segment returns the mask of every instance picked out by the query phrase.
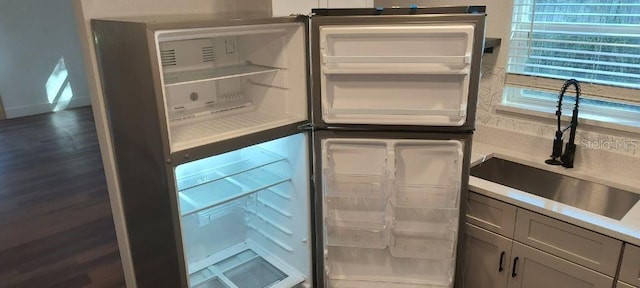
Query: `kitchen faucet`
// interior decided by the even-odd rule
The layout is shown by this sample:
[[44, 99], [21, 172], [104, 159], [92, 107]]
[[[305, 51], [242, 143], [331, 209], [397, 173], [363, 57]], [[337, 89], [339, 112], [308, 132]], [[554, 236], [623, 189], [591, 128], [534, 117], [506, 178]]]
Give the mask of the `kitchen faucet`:
[[[581, 91], [580, 85], [578, 81], [574, 79], [570, 79], [564, 83], [559, 96], [558, 104], [556, 113], [557, 119], [557, 129], [553, 143], [553, 149], [551, 159], [546, 160], [545, 163], [552, 165], [561, 165], [567, 168], [573, 168], [573, 161], [574, 163], [576, 149], [575, 140], [576, 129], [578, 125], [578, 108]], [[574, 86], [576, 93], [575, 104], [572, 115], [571, 124], [567, 127], [561, 130], [561, 119], [562, 111], [561, 107], [564, 95], [570, 84]], [[570, 135], [569, 142], [566, 144], [564, 154], [562, 153], [563, 133], [568, 129], [570, 129]], [[556, 159], [560, 156], [560, 160]]]

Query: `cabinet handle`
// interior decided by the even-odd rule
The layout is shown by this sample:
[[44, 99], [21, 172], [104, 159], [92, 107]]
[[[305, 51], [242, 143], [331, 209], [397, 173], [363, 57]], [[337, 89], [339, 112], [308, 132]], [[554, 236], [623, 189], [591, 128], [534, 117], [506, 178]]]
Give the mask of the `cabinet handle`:
[[502, 272], [504, 269], [503, 261], [504, 261], [505, 252], [503, 252], [505, 251], [501, 252], [499, 263], [499, 272]]
[[513, 264], [513, 268], [511, 276], [514, 277], [518, 276], [517, 275], [517, 263], [519, 259], [519, 257], [515, 257], [514, 260]]

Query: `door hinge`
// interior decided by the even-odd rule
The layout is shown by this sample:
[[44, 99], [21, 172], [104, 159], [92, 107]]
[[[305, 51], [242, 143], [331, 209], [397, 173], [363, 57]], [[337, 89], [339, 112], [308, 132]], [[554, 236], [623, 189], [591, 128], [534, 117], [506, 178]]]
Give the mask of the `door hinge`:
[[308, 123], [300, 125], [297, 128], [298, 130], [311, 131], [315, 129], [315, 125], [312, 123]]

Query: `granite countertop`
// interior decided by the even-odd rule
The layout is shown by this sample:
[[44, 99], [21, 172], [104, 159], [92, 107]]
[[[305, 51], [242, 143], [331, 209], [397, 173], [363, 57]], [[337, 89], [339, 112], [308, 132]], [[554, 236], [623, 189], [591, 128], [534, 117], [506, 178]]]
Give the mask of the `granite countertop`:
[[[610, 218], [531, 194], [512, 188], [471, 176], [469, 180], [469, 189], [474, 192], [505, 202], [566, 222], [636, 245], [640, 247], [640, 201], [638, 201], [621, 220]], [[527, 165], [594, 182], [640, 194], [640, 180], [604, 175], [598, 171], [577, 167], [569, 169], [558, 166], [552, 166], [544, 164], [544, 159], [481, 143], [474, 142], [471, 158], [471, 167], [489, 158], [496, 157]]]

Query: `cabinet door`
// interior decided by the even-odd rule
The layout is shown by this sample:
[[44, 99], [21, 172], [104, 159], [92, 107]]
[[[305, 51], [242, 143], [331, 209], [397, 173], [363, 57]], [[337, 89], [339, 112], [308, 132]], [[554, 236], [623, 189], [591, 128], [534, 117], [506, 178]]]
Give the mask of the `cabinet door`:
[[547, 288], [551, 287], [574, 288], [609, 288], [613, 286], [613, 279], [605, 275], [562, 259], [544, 252], [519, 243], [514, 241], [512, 251], [512, 259], [509, 283], [509, 288]]
[[622, 264], [620, 270], [620, 274], [619, 278], [623, 281], [632, 284], [636, 286], [640, 286], [640, 247], [629, 244], [626, 244], [623, 256]]
[[510, 271], [509, 267], [512, 242], [511, 240], [468, 223], [465, 226], [466, 236], [464, 243], [464, 265], [461, 277], [458, 281], [458, 287], [471, 288], [506, 288]]
[[618, 281], [616, 287], [617, 288], [638, 288], [634, 286], [632, 286], [630, 285], [620, 281]]
[[563, 222], [538, 214], [522, 209], [518, 209], [517, 215], [516, 230], [513, 239], [520, 242], [563, 258], [586, 267], [603, 273], [610, 276], [615, 275], [621, 249], [622, 242], [612, 238]]
[[509, 238], [513, 238], [516, 215], [516, 207], [509, 204], [474, 193], [469, 193], [467, 204], [466, 221], [472, 224]]

